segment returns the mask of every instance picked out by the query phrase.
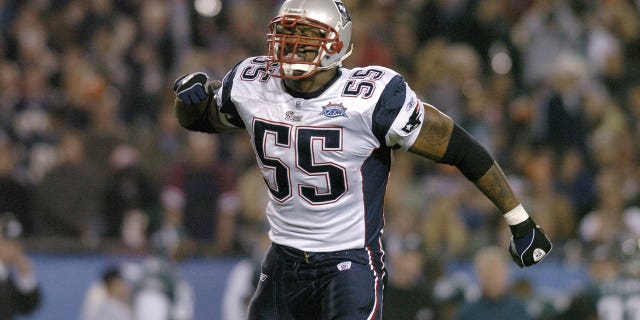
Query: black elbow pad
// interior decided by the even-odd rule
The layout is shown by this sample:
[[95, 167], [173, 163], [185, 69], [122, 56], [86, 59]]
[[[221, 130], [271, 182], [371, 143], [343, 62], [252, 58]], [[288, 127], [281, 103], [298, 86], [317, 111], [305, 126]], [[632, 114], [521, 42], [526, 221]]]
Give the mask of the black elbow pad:
[[456, 166], [466, 178], [471, 181], [476, 181], [486, 173], [493, 164], [494, 160], [487, 150], [474, 138], [459, 125], [455, 124], [446, 150], [442, 159], [438, 162]]

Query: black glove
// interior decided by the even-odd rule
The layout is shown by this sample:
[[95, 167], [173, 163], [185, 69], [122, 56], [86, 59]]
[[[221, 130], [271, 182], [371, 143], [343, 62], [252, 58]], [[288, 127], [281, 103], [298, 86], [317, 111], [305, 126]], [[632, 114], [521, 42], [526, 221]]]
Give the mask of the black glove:
[[199, 72], [186, 74], [176, 79], [173, 85], [173, 89], [178, 99], [188, 105], [195, 105], [207, 100], [208, 100], [213, 91], [210, 84], [209, 78], [205, 73]]
[[535, 224], [535, 223], [530, 216], [528, 219], [516, 225], [510, 226], [511, 231], [513, 235], [510, 242], [509, 251], [513, 259], [521, 268], [535, 264], [542, 260], [552, 250], [552, 244], [541, 227]]

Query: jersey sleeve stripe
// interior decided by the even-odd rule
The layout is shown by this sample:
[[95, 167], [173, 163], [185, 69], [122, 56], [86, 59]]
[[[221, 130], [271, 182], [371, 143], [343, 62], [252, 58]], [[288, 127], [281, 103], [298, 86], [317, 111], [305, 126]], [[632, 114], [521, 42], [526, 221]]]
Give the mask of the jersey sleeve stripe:
[[225, 115], [225, 120], [232, 125], [239, 128], [244, 128], [245, 126], [238, 112], [236, 107], [231, 98], [231, 91], [233, 86], [233, 82], [236, 74], [237, 69], [243, 62], [239, 62], [223, 79], [223, 84], [221, 92], [221, 98], [219, 101], [219, 111]]
[[365, 245], [374, 245], [380, 235], [384, 224], [383, 209], [384, 211], [384, 200], [391, 163], [391, 150], [388, 148], [378, 148], [366, 159], [361, 168], [362, 180], [362, 188], [364, 204], [365, 224]]
[[386, 146], [385, 137], [404, 104], [406, 97], [406, 91], [407, 89], [403, 77], [399, 75], [394, 76], [386, 86], [379, 99], [372, 114], [372, 129], [375, 136], [380, 141], [381, 145]]

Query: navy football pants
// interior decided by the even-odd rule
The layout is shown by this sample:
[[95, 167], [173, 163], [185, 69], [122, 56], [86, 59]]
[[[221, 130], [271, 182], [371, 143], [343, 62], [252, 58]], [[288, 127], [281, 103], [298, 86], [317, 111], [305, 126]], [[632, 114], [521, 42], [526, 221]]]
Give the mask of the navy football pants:
[[367, 319], [378, 320], [382, 318], [382, 310], [383, 264], [380, 250], [360, 249], [321, 253], [307, 253], [290, 247], [273, 244], [264, 259], [259, 282], [249, 307], [249, 320], [363, 320]]

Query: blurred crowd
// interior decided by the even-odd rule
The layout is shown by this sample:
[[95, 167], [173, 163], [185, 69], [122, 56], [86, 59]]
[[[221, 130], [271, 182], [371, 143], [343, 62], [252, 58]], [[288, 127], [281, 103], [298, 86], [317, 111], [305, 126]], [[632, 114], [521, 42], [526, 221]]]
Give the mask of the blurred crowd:
[[[275, 0], [226, 0], [218, 14], [209, 16], [197, 11], [192, 0], [0, 0], [0, 213], [10, 213], [22, 223], [24, 239], [41, 250], [77, 250], [131, 252], [162, 252], [176, 259], [195, 256], [251, 256], [265, 228], [263, 208], [267, 196], [246, 133], [215, 136], [188, 132], [180, 127], [173, 116], [171, 84], [180, 74], [199, 70], [219, 79], [242, 58], [266, 53], [266, 28], [280, 2]], [[640, 0], [482, 0], [344, 0], [354, 21], [354, 52], [344, 66], [382, 65], [400, 72], [422, 100], [441, 109], [474, 135], [498, 160], [524, 205], [555, 243], [551, 258], [566, 264], [590, 264], [594, 259], [592, 249], [640, 238], [640, 26]], [[506, 245], [510, 233], [495, 209], [455, 168], [432, 163], [406, 153], [397, 153], [387, 191], [385, 239], [391, 279], [397, 274], [395, 261], [413, 261], [405, 255], [419, 253], [420, 275], [435, 280], [450, 261], [469, 260], [478, 249], [491, 244]]]

